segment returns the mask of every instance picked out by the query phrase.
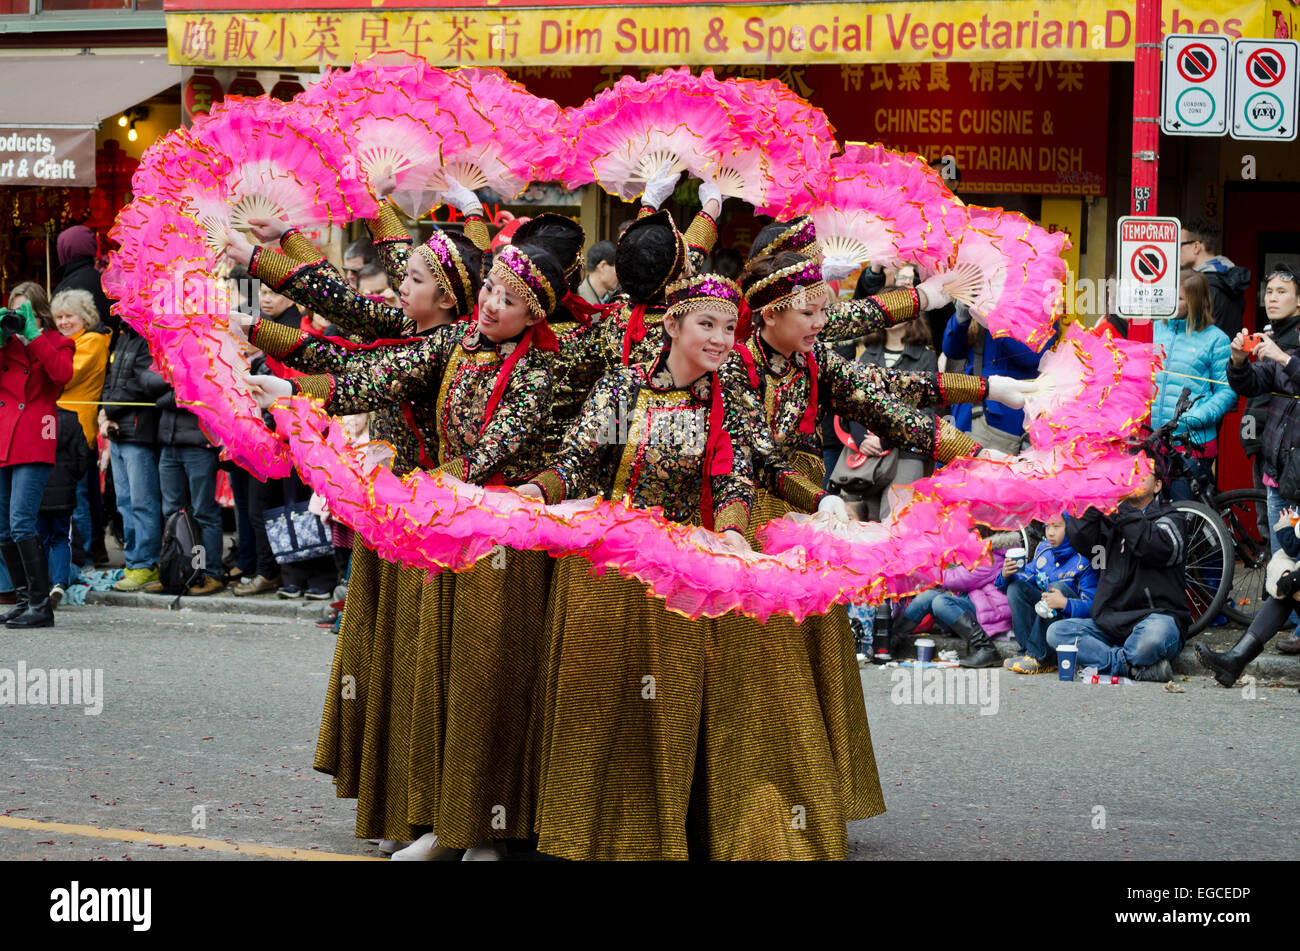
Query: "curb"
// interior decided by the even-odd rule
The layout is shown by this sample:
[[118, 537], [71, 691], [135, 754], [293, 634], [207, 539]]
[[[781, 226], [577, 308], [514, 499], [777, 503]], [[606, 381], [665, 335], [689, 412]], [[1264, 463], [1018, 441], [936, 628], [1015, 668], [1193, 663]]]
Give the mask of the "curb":
[[[1242, 628], [1234, 626], [1213, 629], [1199, 634], [1187, 643], [1179, 654], [1170, 661], [1173, 671], [1179, 675], [1210, 678], [1211, 674], [1197, 659], [1193, 645], [1199, 641], [1216, 651], [1224, 651], [1235, 642], [1242, 632]], [[1300, 655], [1283, 655], [1271, 646], [1247, 667], [1243, 675], [1253, 677], [1258, 681], [1269, 682], [1283, 681], [1289, 684], [1300, 684]], [[956, 650], [964, 656], [964, 642], [958, 638], [940, 635], [930, 632], [923, 635], [935, 641], [936, 656], [940, 650]], [[1017, 656], [1014, 640], [994, 640], [995, 645], [1004, 659]], [[904, 659], [915, 656], [909, 645], [904, 648]]]
[[202, 613], [270, 616], [298, 620], [315, 621], [320, 619], [328, 609], [329, 602], [278, 599], [273, 595], [258, 595], [246, 597], [236, 597], [232, 595], [211, 595], [198, 597], [158, 595], [110, 590], [106, 591], [88, 591], [85, 604], [164, 610], [190, 610]]

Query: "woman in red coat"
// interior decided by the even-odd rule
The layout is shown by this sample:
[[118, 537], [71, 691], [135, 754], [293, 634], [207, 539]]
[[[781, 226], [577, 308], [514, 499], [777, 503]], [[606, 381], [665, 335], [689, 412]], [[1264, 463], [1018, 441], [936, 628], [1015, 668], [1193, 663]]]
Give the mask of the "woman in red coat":
[[18, 603], [1, 618], [10, 627], [52, 627], [53, 613], [45, 552], [37, 531], [37, 518], [44, 490], [54, 464], [57, 441], [57, 399], [72, 375], [75, 344], [56, 329], [44, 290], [32, 281], [17, 286], [10, 295], [8, 311], [0, 311], [0, 550], [14, 584]]

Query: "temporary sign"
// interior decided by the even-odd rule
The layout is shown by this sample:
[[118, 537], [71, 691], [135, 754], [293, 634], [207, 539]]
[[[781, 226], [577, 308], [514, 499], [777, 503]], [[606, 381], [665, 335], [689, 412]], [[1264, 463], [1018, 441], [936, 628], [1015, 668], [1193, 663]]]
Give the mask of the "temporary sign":
[[1300, 109], [1300, 43], [1293, 39], [1238, 39], [1234, 44], [1233, 54], [1232, 119], [1230, 133], [1233, 138], [1276, 141], [1291, 141], [1296, 139], [1297, 114]]
[[1123, 216], [1118, 221], [1118, 258], [1116, 271], [1119, 276], [1117, 315], [1129, 319], [1169, 318], [1177, 315], [1180, 240], [1181, 226], [1177, 218]]
[[1227, 129], [1229, 76], [1231, 72], [1230, 39], [1227, 35], [1170, 34], [1164, 38], [1161, 118], [1163, 132], [1168, 135], [1213, 136], [1226, 134]]

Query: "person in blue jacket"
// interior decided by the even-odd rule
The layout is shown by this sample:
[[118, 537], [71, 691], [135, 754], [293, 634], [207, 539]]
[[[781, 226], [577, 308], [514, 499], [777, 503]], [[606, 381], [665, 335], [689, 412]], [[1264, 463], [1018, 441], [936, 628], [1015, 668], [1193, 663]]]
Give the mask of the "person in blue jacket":
[[[957, 303], [944, 331], [942, 349], [949, 362], [949, 370], [955, 361], [964, 359], [963, 373], [984, 377], [1001, 375], [1023, 380], [1037, 377], [1040, 357], [1053, 345], [1053, 338], [1037, 353], [1025, 345], [1008, 337], [994, 337], [987, 329], [972, 321], [970, 312], [965, 305]], [[953, 406], [953, 423], [958, 429], [970, 433], [981, 445], [1013, 455], [1018, 454], [1024, 431], [1024, 412], [992, 400], [986, 400], [980, 403]]]
[[[1008, 558], [996, 583], [999, 588], [1006, 591], [1012, 613], [1012, 630], [1022, 650], [1021, 656], [1007, 659], [1002, 666], [1014, 672], [1025, 674], [1047, 673], [1056, 670], [1055, 651], [1047, 644], [1046, 631], [1048, 625], [1061, 618], [1089, 618], [1100, 575], [1087, 556], [1075, 552], [1067, 537], [1065, 522], [1062, 518], [1046, 523], [1046, 538], [1039, 543], [1032, 558], [1021, 568]], [[1040, 602], [1046, 606], [1037, 609]]]
[[[1151, 427], [1157, 429], [1173, 418], [1177, 402], [1184, 389], [1190, 388], [1193, 399], [1191, 407], [1180, 419], [1174, 434], [1189, 436], [1191, 444], [1184, 449], [1184, 461], [1205, 485], [1216, 485], [1212, 466], [1217, 455], [1217, 438], [1220, 421], [1234, 406], [1238, 397], [1227, 382], [1227, 367], [1230, 356], [1230, 339], [1214, 322], [1208, 281], [1204, 274], [1189, 269], [1182, 272], [1179, 293], [1179, 310], [1177, 319], [1155, 322], [1152, 342], [1164, 352], [1164, 367], [1156, 376], [1156, 395], [1152, 406]], [[1171, 481], [1170, 498], [1175, 501], [1191, 499], [1193, 495], [1187, 476], [1182, 476]]]

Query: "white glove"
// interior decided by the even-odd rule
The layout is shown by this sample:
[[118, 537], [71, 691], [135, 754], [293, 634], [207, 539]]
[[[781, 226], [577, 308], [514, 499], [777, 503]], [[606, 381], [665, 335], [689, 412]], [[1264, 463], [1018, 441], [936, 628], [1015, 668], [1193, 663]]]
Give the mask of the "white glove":
[[848, 515], [845, 503], [839, 495], [828, 494], [823, 496], [818, 505], [817, 509], [818, 513], [830, 513], [832, 516], [844, 521], [848, 521]]
[[1035, 381], [1019, 380], [1004, 376], [994, 376], [988, 377], [988, 391], [987, 398], [1000, 403], [1011, 409], [1023, 409], [1027, 396], [1035, 391], [1037, 386]]
[[278, 399], [291, 396], [293, 391], [292, 386], [289, 381], [270, 375], [261, 375], [247, 374], [245, 379], [254, 398], [260, 408], [266, 411]]
[[840, 281], [847, 277], [860, 267], [859, 262], [845, 254], [830, 254], [823, 259], [822, 268], [824, 281]]
[[674, 191], [680, 176], [680, 172], [668, 172], [665, 168], [657, 172], [647, 183], [642, 199], [644, 204], [656, 210]]
[[444, 201], [456, 208], [464, 215], [481, 213], [483, 209], [482, 203], [473, 191], [459, 182], [448, 178], [446, 187], [441, 194]]
[[917, 290], [925, 296], [925, 310], [934, 310], [945, 306], [953, 300], [944, 290], [943, 286], [950, 276], [945, 273], [936, 273], [917, 286]]
[[711, 180], [702, 180], [698, 190], [698, 196], [702, 206], [706, 206], [711, 201], [716, 201], [721, 207], [722, 197], [721, 190], [715, 182]]

